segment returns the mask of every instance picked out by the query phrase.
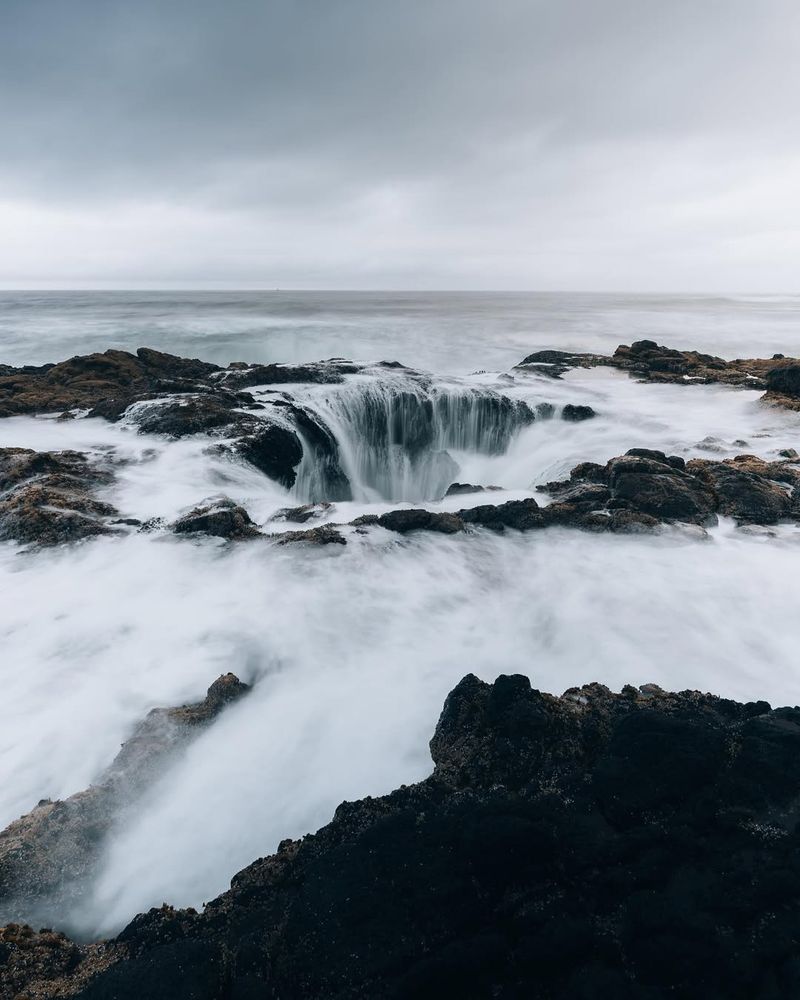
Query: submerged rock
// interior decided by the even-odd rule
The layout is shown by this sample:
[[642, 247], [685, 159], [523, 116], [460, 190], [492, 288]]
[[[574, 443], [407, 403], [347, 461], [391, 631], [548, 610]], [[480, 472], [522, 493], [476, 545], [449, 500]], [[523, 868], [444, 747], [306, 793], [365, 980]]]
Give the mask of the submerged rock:
[[279, 510], [272, 516], [270, 520], [275, 521], [285, 521], [295, 523], [304, 523], [328, 515], [333, 509], [334, 505], [332, 503], [324, 502], [323, 503], [307, 504], [292, 508], [283, 508]]
[[501, 487], [495, 486], [486, 486], [455, 482], [450, 485], [446, 491], [445, 496], [460, 495], [484, 492], [497, 491], [501, 490]]
[[233, 877], [231, 888], [199, 912], [164, 906], [139, 916], [111, 943], [77, 947], [60, 937], [16, 927], [5, 932], [0, 982], [27, 995], [52, 996], [57, 989], [84, 1000], [183, 1000], [241, 998], [507, 997], [649, 1000], [664, 996], [736, 999], [794, 997], [800, 990], [795, 941], [800, 933], [798, 827], [800, 710], [737, 702], [689, 691], [672, 695], [651, 684], [614, 694], [599, 683], [571, 689], [559, 698], [532, 689], [527, 677], [502, 675], [491, 685], [468, 674], [447, 698], [430, 745], [435, 770], [429, 779], [385, 796], [340, 804], [331, 822], [312, 836], [282, 843], [274, 856], [260, 859]]
[[45, 801], [0, 832], [0, 920], [43, 920], [64, 915], [91, 887], [107, 834], [183, 748], [217, 717], [222, 709], [249, 691], [249, 687], [231, 673], [220, 676], [209, 688], [204, 701], [179, 708], [154, 708], [126, 741], [108, 769], [89, 788], [62, 801]]

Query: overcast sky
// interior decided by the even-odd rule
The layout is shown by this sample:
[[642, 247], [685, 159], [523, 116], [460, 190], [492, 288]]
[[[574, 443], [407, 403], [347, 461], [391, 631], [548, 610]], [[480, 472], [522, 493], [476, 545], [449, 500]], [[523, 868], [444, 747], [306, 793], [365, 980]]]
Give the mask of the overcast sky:
[[105, 287], [490, 288], [661, 291], [800, 291], [800, 3], [793, 0], [72, 0], [1, 0], [0, 5], [0, 283], [7, 287]]

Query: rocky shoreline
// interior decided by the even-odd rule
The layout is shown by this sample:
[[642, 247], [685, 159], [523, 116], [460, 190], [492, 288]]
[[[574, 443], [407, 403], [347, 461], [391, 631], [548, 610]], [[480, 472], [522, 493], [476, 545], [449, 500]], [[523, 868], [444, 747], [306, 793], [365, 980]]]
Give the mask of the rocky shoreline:
[[[706, 526], [721, 514], [742, 524], [770, 525], [798, 521], [796, 454], [771, 463], [746, 453], [725, 461], [685, 460], [650, 449], [631, 449], [602, 467], [584, 462], [574, 467], [568, 480], [537, 487], [553, 500], [544, 507], [533, 498], [480, 505], [449, 512], [403, 508], [339, 524], [331, 522], [331, 505], [351, 498], [351, 487], [342, 467], [339, 442], [322, 417], [282, 388], [291, 384], [339, 385], [352, 375], [373, 379], [400, 373], [420, 395], [400, 386], [391, 389], [393, 403], [409, 425], [408, 460], [433, 445], [437, 405], [445, 408], [453, 428], [476, 417], [470, 408], [479, 397], [486, 450], [505, 449], [514, 430], [554, 416], [555, 407], [542, 403], [535, 407], [491, 389], [452, 400], [432, 394], [427, 377], [393, 362], [364, 367], [339, 359], [299, 366], [230, 364], [227, 368], [142, 348], [135, 354], [113, 350], [40, 367], [0, 368], [0, 416], [60, 412], [63, 420], [98, 416], [115, 423], [123, 418], [141, 432], [176, 439], [202, 435], [210, 451], [243, 461], [288, 490], [294, 487], [303, 462], [313, 469], [319, 499], [275, 517], [303, 522], [325, 516], [329, 523], [276, 535], [268, 525], [256, 525], [247, 509], [224, 495], [204, 498], [175, 521], [157, 517], [146, 522], [127, 516], [108, 500], [120, 459], [74, 451], [36, 451], [14, 447], [0, 449], [0, 538], [38, 547], [92, 537], [171, 527], [177, 535], [207, 534], [227, 539], [273, 538], [278, 542], [347, 543], [342, 527], [362, 532], [375, 525], [399, 533], [422, 530], [453, 534], [484, 527], [496, 530], [565, 526], [603, 532], [651, 531], [675, 522]], [[782, 357], [728, 361], [696, 352], [680, 352], [642, 341], [620, 346], [612, 357], [545, 350], [529, 356], [515, 369], [560, 377], [571, 367], [613, 366], [644, 380], [688, 385], [714, 382], [767, 390], [762, 400], [794, 408], [800, 404], [800, 362]], [[561, 408], [561, 419], [574, 422], [595, 417], [593, 407], [568, 403]], [[483, 491], [484, 486], [454, 482], [441, 490], [447, 496]], [[365, 419], [388, 420], [376, 400], [366, 397]], [[259, 387], [259, 399], [247, 390]]]
[[257, 860], [233, 878], [230, 890], [198, 912], [164, 906], [137, 917], [112, 941], [79, 946], [56, 932], [11, 924], [0, 931], [0, 994], [5, 998], [81, 997], [85, 1000], [374, 997], [627, 998], [783, 998], [800, 991], [795, 942], [800, 931], [798, 827], [800, 709], [736, 702], [696, 692], [668, 693], [650, 684], [615, 694], [595, 683], [555, 697], [533, 690], [524, 676], [501, 676], [490, 685], [469, 674], [449, 695], [430, 745], [435, 770], [428, 779], [379, 798], [341, 804], [329, 825], [299, 841], [283, 841], [275, 855]]
[[720, 384], [743, 388], [766, 390], [763, 401], [793, 409], [800, 409], [800, 359], [777, 354], [769, 359], [754, 358], [729, 360], [695, 351], [681, 351], [662, 346], [651, 340], [641, 340], [628, 345], [620, 345], [612, 355], [567, 352], [554, 350], [537, 351], [526, 357], [517, 367], [558, 378], [571, 368], [607, 366], [616, 368], [642, 380], [658, 383], [687, 385]]

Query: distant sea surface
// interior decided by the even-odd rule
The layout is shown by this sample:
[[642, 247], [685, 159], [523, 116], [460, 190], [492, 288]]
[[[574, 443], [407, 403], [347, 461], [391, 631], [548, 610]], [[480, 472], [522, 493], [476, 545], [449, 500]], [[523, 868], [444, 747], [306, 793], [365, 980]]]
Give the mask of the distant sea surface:
[[504, 370], [532, 351], [543, 347], [610, 352], [619, 344], [647, 337], [676, 348], [695, 348], [726, 357], [800, 353], [800, 296], [706, 296], [533, 293], [202, 291], [143, 291], [0, 292], [0, 364], [39, 364], [112, 347], [131, 350], [143, 345], [224, 364], [237, 360], [256, 362], [299, 362], [339, 356], [364, 361], [391, 360], [442, 373], [460, 374], [479, 369]]

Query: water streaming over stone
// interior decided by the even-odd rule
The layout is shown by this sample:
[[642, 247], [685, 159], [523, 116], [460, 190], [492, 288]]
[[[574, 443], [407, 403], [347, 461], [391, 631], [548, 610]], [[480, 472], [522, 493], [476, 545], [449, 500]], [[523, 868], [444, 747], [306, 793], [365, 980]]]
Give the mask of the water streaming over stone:
[[[296, 496], [307, 502], [349, 499], [366, 502], [378, 500], [396, 502], [440, 499], [458, 474], [460, 467], [451, 452], [503, 455], [518, 432], [535, 421], [535, 413], [528, 404], [483, 386], [433, 385], [426, 379], [388, 375], [360, 377], [314, 398], [306, 409], [314, 411], [316, 432], [310, 434], [307, 426], [298, 428], [304, 442], [304, 456], [297, 473]], [[343, 476], [349, 482], [350, 496], [345, 492]]]

